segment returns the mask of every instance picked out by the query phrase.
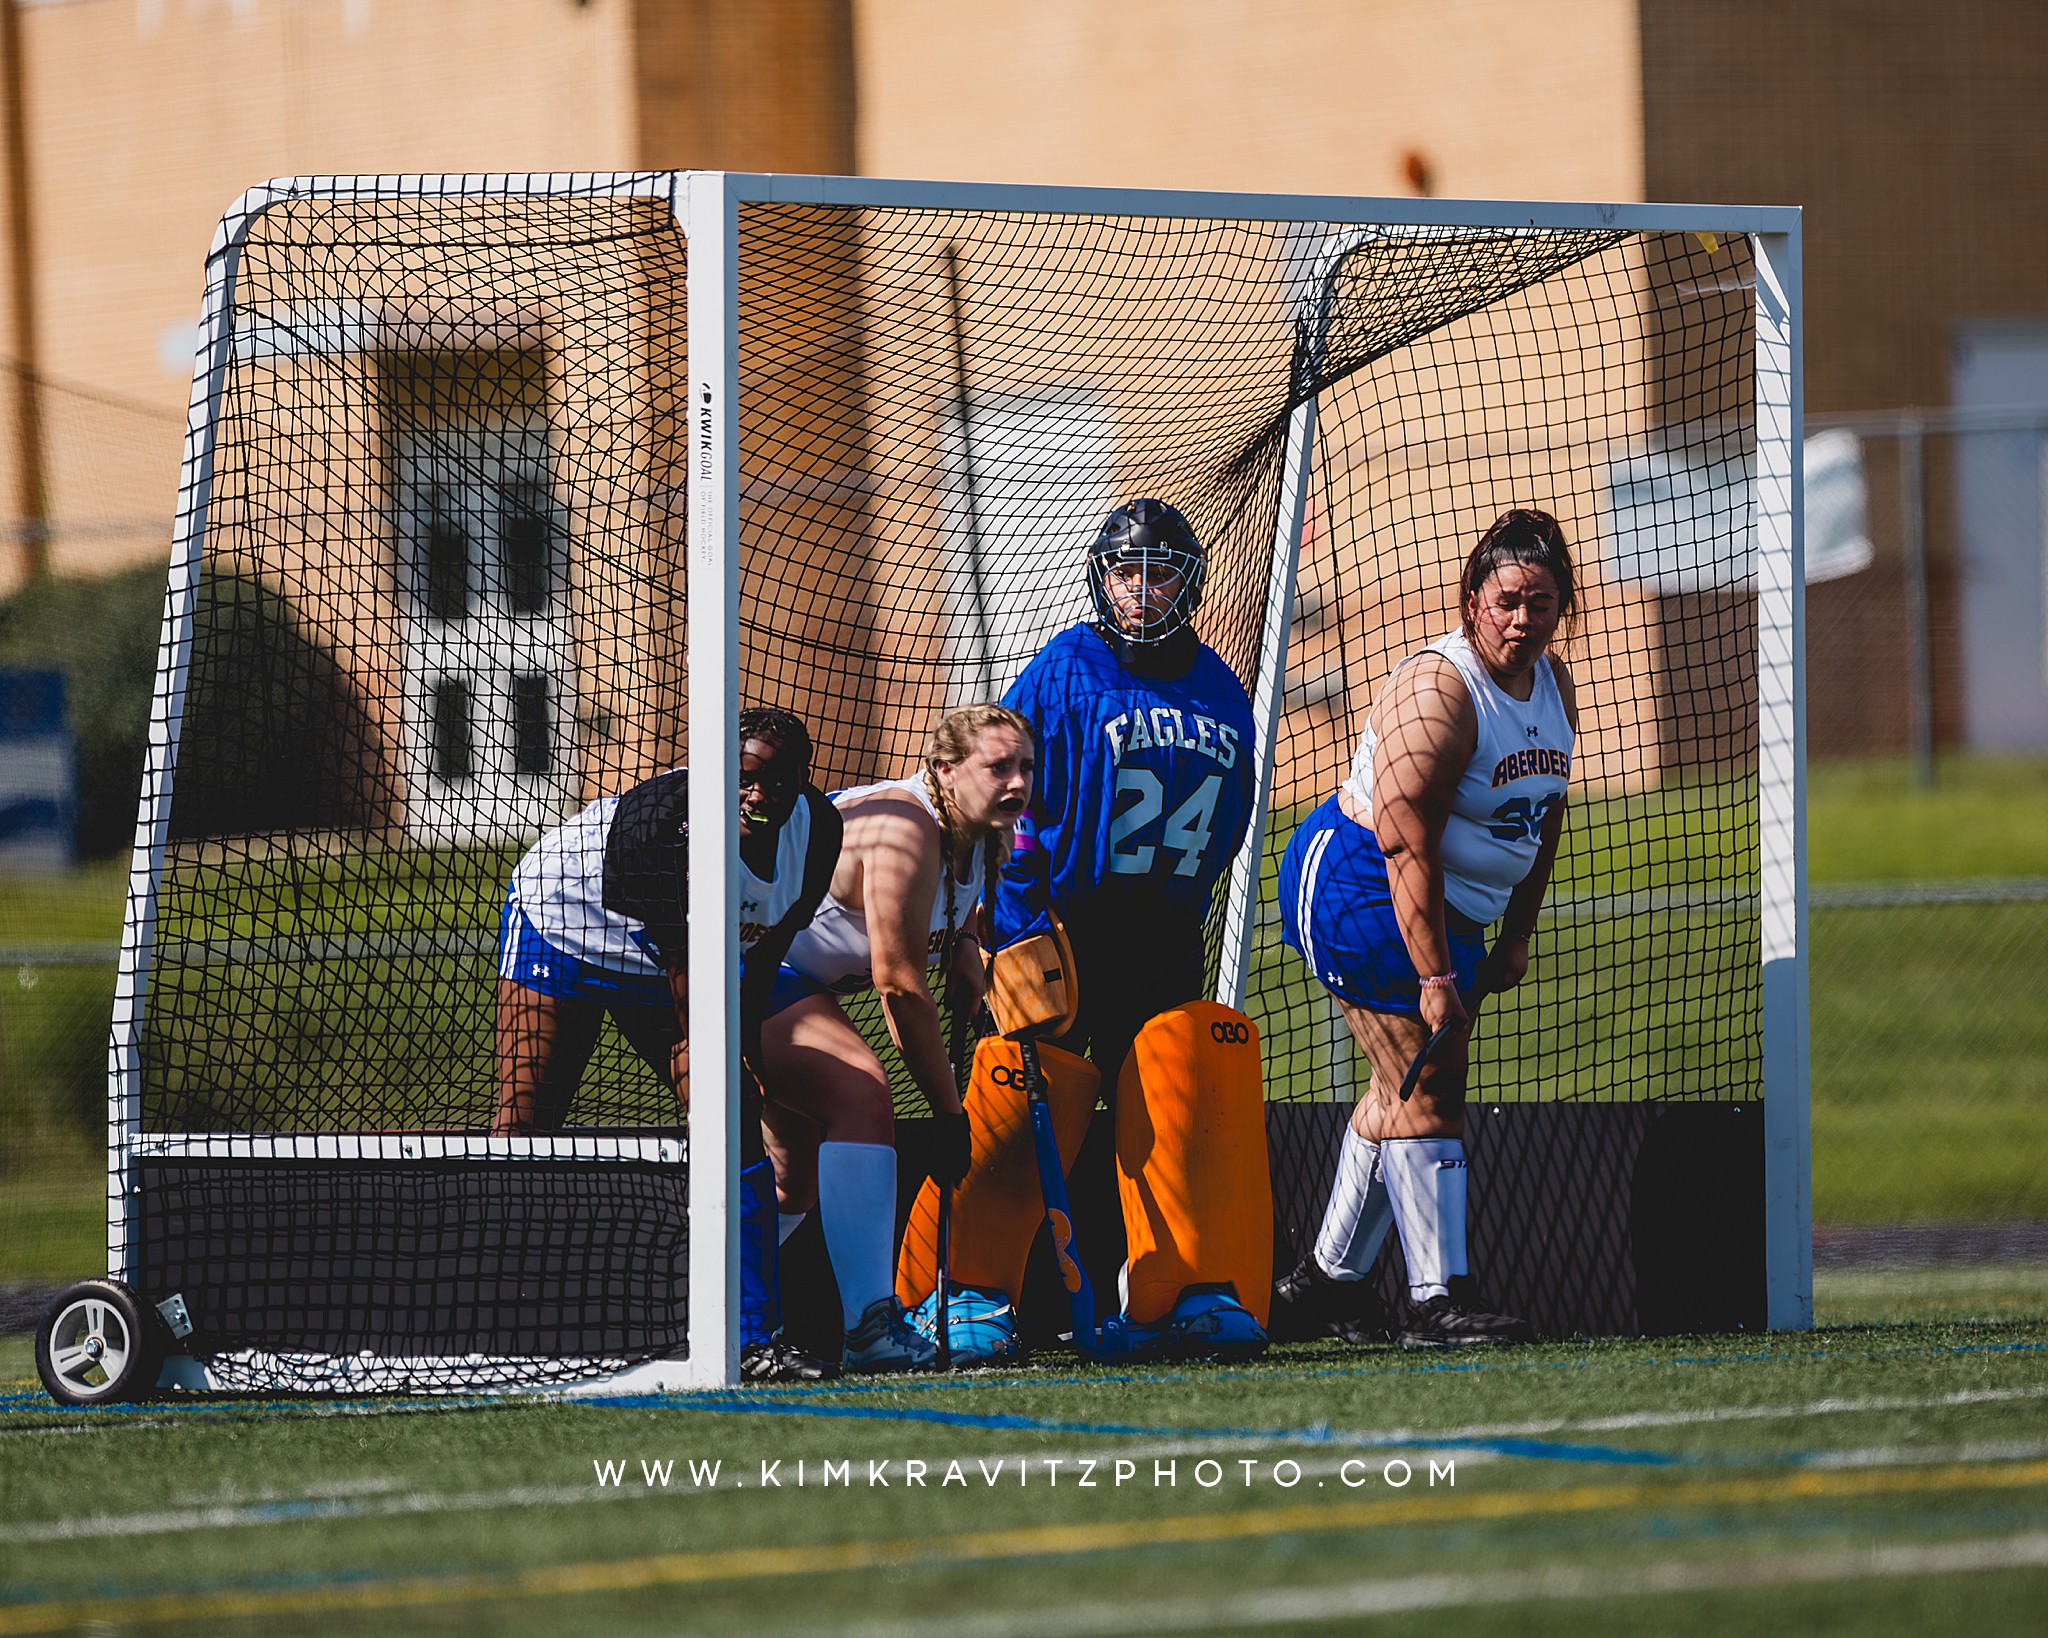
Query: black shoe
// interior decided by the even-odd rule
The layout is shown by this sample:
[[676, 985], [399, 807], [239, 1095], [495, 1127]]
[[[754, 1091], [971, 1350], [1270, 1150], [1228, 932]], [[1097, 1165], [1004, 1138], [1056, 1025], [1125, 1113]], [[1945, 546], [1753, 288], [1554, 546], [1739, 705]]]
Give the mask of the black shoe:
[[1529, 1343], [1537, 1340], [1534, 1328], [1524, 1319], [1486, 1311], [1469, 1290], [1432, 1297], [1419, 1304], [1411, 1304], [1397, 1339], [1404, 1350]]
[[840, 1373], [837, 1365], [810, 1355], [778, 1338], [746, 1344], [741, 1357], [740, 1372], [744, 1380], [756, 1382], [817, 1382], [835, 1379]]
[[1384, 1345], [1392, 1340], [1390, 1316], [1371, 1280], [1337, 1281], [1326, 1275], [1311, 1253], [1275, 1287], [1271, 1332], [1276, 1338], [1286, 1340], [1314, 1340], [1329, 1336], [1355, 1346], [1366, 1347]]

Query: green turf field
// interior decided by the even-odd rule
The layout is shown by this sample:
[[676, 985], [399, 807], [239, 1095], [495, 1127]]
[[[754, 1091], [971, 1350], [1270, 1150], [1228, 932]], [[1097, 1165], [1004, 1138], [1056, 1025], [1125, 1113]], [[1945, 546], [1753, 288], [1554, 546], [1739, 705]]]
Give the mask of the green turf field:
[[[1079, 1372], [1056, 1358], [1031, 1371], [606, 1404], [201, 1401], [85, 1412], [58, 1409], [34, 1390], [0, 1388], [0, 1631], [500, 1633], [726, 1631], [1006, 1633], [1455, 1629], [1491, 1632], [2039, 1632], [2048, 1584], [2048, 1274], [2021, 1268], [1823, 1276], [1815, 1333], [1543, 1346], [1484, 1358], [1293, 1346], [1254, 1366]], [[0, 1345], [0, 1380], [28, 1367], [18, 1342]]]

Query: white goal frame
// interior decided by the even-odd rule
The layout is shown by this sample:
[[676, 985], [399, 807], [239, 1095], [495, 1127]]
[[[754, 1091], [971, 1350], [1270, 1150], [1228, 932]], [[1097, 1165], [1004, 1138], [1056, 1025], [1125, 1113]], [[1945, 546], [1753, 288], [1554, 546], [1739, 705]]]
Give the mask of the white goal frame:
[[[484, 1137], [283, 1139], [257, 1134], [140, 1134], [141, 1036], [222, 397], [233, 349], [232, 312], [240, 259], [250, 230], [268, 209], [293, 201], [469, 196], [640, 197], [666, 200], [686, 236], [689, 355], [688, 602], [690, 801], [693, 841], [689, 1024], [693, 1064], [687, 1209], [691, 1225], [688, 1359], [651, 1362], [576, 1388], [638, 1393], [722, 1387], [738, 1382], [738, 992], [727, 934], [738, 883], [737, 831], [728, 794], [738, 777], [729, 726], [738, 711], [739, 215], [743, 204], [774, 203], [1236, 220], [1369, 227], [1619, 230], [1747, 237], [1755, 258], [1757, 646], [1760, 723], [1761, 970], [1767, 1323], [1776, 1330], [1812, 1325], [1812, 1280], [1804, 767], [1800, 211], [1787, 207], [1392, 199], [902, 181], [712, 171], [288, 178], [251, 188], [226, 213], [211, 245], [110, 1041], [107, 1194], [109, 1271], [122, 1278], [134, 1270], [134, 1161], [170, 1155], [271, 1154], [305, 1160], [384, 1158], [676, 1159], [672, 1141]], [[1315, 448], [1316, 402], [1311, 398], [1290, 419], [1263, 645], [1252, 690], [1257, 731], [1255, 821], [1228, 885], [1219, 999], [1241, 1000], [1248, 960], [1303, 519]], [[194, 1363], [168, 1373], [185, 1386], [210, 1386]]]

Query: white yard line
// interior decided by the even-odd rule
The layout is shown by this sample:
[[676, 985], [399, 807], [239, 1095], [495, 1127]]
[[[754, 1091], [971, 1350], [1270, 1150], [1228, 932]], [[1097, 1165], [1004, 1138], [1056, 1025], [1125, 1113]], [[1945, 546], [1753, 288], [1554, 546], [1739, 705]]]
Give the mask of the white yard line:
[[1551, 1418], [1510, 1423], [1475, 1424], [1446, 1428], [1409, 1427], [1371, 1432], [1329, 1432], [1328, 1439], [1355, 1445], [1402, 1445], [1432, 1441], [1524, 1437], [1562, 1433], [1593, 1433], [1783, 1419], [2048, 1399], [2048, 1385], [2007, 1388], [1963, 1390], [1933, 1396], [1873, 1396], [1858, 1398], [1830, 1398], [1789, 1405], [1716, 1407], [1708, 1409], [1629, 1412], [1600, 1417]]
[[2048, 1566], [2048, 1533], [1966, 1541], [1719, 1558], [1709, 1561], [1674, 1559], [1627, 1567], [1582, 1569], [1564, 1566], [1476, 1575], [1438, 1574], [1364, 1580], [1317, 1588], [1260, 1590], [1217, 1598], [1033, 1607], [1030, 1611], [951, 1615], [935, 1620], [777, 1629], [788, 1638], [888, 1638], [929, 1633], [947, 1638], [1039, 1638], [1047, 1632], [1070, 1638], [1154, 1632], [1176, 1633], [1343, 1621], [1392, 1613], [1553, 1599], [1600, 1598], [2036, 1568]]
[[0, 1527], [0, 1546], [144, 1536], [211, 1530], [383, 1516], [432, 1514], [632, 1499], [642, 1494], [661, 1494], [620, 1488], [601, 1490], [588, 1486], [523, 1487], [487, 1492], [442, 1494], [414, 1492], [366, 1497], [319, 1495], [260, 1503], [227, 1503], [118, 1515], [92, 1515], [69, 1519]]
[[2029, 1461], [2048, 1457], [2048, 1440], [2026, 1441], [1977, 1442], [1945, 1446], [1893, 1446], [1808, 1453], [1798, 1464], [1806, 1469], [1835, 1470], [1911, 1465], [1940, 1465], [1954, 1463], [1990, 1463]]

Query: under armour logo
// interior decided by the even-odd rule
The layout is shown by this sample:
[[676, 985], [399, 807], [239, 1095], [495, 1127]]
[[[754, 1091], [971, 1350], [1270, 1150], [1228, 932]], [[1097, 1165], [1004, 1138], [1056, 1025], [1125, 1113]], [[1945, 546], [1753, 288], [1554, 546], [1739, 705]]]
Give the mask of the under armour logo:
[[1541, 728], [1537, 725], [1531, 724], [1526, 727], [1527, 736], [1533, 741], [1540, 739], [1541, 735]]

